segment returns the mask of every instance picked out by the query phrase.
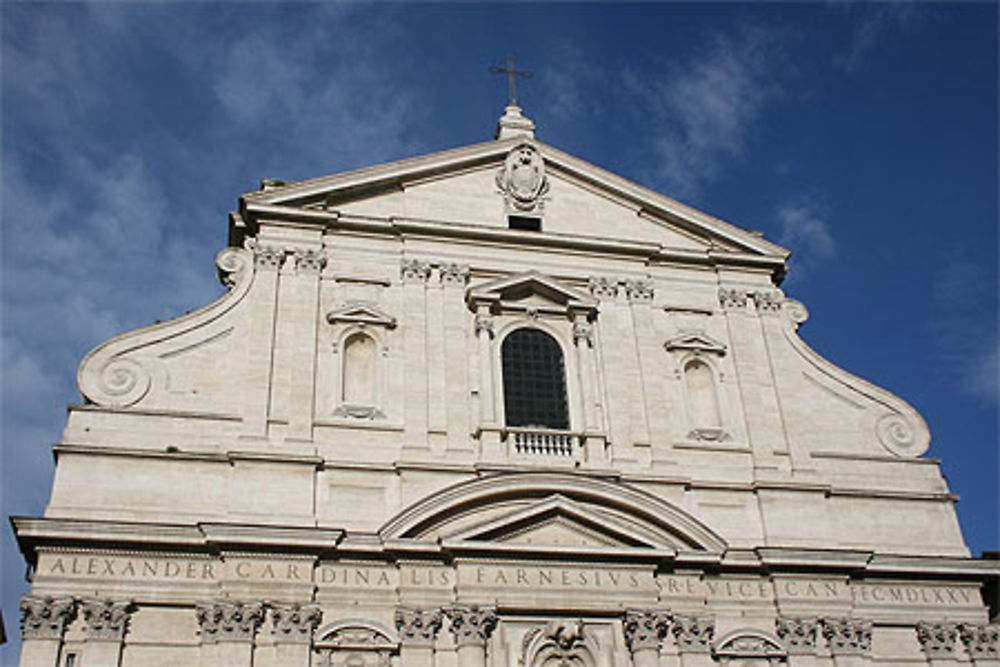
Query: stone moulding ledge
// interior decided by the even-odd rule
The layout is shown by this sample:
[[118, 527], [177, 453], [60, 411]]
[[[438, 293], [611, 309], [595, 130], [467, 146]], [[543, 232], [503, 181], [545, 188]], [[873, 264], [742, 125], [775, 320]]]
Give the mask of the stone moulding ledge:
[[[948, 492], [926, 492], [838, 486], [805, 482], [710, 482], [668, 475], [662, 477], [647, 473], [633, 475], [617, 471], [581, 467], [571, 471], [564, 468], [494, 464], [472, 464], [425, 461], [406, 461], [379, 463], [326, 460], [319, 456], [286, 454], [274, 451], [251, 452], [235, 450], [224, 452], [130, 448], [62, 443], [52, 447], [56, 456], [67, 454], [205, 461], [228, 463], [241, 460], [305, 465], [324, 470], [367, 470], [385, 472], [414, 470], [488, 476], [500, 473], [509, 474], [564, 474], [586, 476], [614, 482], [662, 484], [680, 486], [687, 490], [722, 490], [754, 493], [761, 490], [784, 490], [822, 493], [827, 496], [843, 496], [888, 499], [958, 502], [959, 495]], [[890, 458], [893, 463], [918, 463], [924, 460]]]

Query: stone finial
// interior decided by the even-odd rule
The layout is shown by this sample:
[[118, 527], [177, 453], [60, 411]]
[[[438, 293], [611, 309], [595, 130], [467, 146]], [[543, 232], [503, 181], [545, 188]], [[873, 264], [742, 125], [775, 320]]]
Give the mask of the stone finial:
[[810, 618], [782, 618], [777, 619], [776, 626], [776, 632], [785, 644], [790, 654], [811, 654], [815, 652], [818, 620]]
[[440, 610], [432, 609], [401, 608], [396, 610], [395, 617], [395, 625], [400, 635], [401, 641], [405, 644], [420, 644], [429, 645], [433, 644], [442, 625], [442, 614]]
[[276, 641], [303, 643], [311, 641], [313, 633], [320, 622], [322, 617], [322, 613], [318, 605], [310, 604], [292, 604], [288, 605], [273, 605], [271, 612], [273, 627], [273, 633]]
[[82, 614], [86, 622], [86, 629], [88, 638], [101, 640], [122, 641], [127, 630], [129, 621], [132, 613], [135, 609], [134, 603], [130, 600], [97, 599], [82, 601], [81, 606]]
[[916, 630], [923, 652], [931, 659], [954, 657], [957, 626], [953, 623], [929, 622], [922, 622], [917, 624]]
[[626, 610], [623, 622], [623, 631], [626, 644], [632, 653], [643, 650], [659, 650], [660, 642], [666, 634], [670, 618], [666, 612], [651, 610]]
[[257, 629], [263, 620], [264, 610], [262, 603], [246, 603], [225, 600], [208, 603], [198, 603], [196, 613], [201, 632], [203, 643], [225, 641], [252, 641]]
[[504, 113], [500, 118], [498, 122], [495, 134], [495, 139], [500, 140], [517, 137], [533, 139], [536, 127], [533, 121], [523, 115], [521, 107], [514, 104], [509, 104], [505, 109]]
[[961, 624], [958, 628], [960, 637], [970, 656], [975, 660], [994, 659], [1000, 658], [1000, 624]]
[[673, 620], [672, 631], [681, 652], [708, 652], [715, 629], [714, 620], [710, 619], [691, 616], [675, 616]]
[[827, 618], [822, 620], [823, 635], [829, 644], [831, 652], [835, 655], [863, 655], [869, 653], [871, 648], [872, 622], [867, 620], [848, 618], [831, 619]]
[[76, 608], [73, 598], [58, 598], [26, 595], [20, 601], [22, 639], [26, 640], [33, 639], [61, 639], [65, 628], [75, 618]]
[[472, 606], [454, 606], [444, 610], [450, 621], [450, 628], [458, 645], [471, 643], [482, 644], [488, 640], [497, 624], [498, 620], [495, 608], [491, 607]]

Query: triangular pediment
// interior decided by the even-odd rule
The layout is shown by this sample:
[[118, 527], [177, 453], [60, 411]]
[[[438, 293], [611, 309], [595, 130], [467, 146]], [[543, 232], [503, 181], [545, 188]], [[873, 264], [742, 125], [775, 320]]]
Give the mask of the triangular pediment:
[[788, 256], [788, 251], [754, 234], [532, 139], [515, 138], [488, 142], [295, 183], [281, 183], [243, 196], [241, 215], [272, 217], [293, 216], [295, 210], [310, 220], [382, 219], [398, 226], [443, 222], [453, 231], [489, 226], [517, 237], [507, 229], [507, 214], [519, 212], [506, 204], [498, 185], [498, 177], [510, 152], [526, 145], [540, 157], [546, 174], [546, 187], [537, 189], [538, 207], [529, 214], [542, 218], [542, 232], [533, 237], [549, 244], [570, 244], [612, 239], [619, 243], [717, 255], [732, 254], [768, 258], [779, 264]]
[[669, 351], [680, 350], [704, 352], [710, 352], [720, 354], [724, 354], [726, 350], [726, 345], [702, 332], [690, 332], [683, 333], [668, 340], [664, 345], [665, 349]]
[[519, 510], [470, 527], [442, 539], [442, 543], [452, 548], [494, 548], [504, 546], [508, 548], [594, 550], [632, 550], [673, 551], [677, 546], [635, 526], [631, 526], [617, 518], [597, 511], [560, 495], [555, 495]]
[[474, 286], [469, 289], [468, 296], [470, 303], [494, 303], [506, 308], [539, 309], [554, 308], [561, 311], [568, 309], [580, 311], [590, 311], [596, 307], [596, 300], [584, 293], [567, 286], [552, 278], [534, 271], [530, 271], [501, 279]]
[[352, 303], [333, 310], [327, 313], [327, 321], [331, 323], [349, 323], [381, 326], [392, 328], [396, 326], [396, 319], [372, 305], [363, 303]]

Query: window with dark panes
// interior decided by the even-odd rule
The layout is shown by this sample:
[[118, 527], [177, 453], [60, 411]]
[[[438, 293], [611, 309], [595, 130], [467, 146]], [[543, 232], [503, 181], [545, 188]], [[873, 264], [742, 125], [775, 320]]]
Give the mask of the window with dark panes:
[[505, 414], [507, 427], [531, 427], [569, 430], [569, 422], [566, 393], [564, 361], [560, 345], [550, 336], [538, 329], [517, 329], [506, 337], [501, 347]]

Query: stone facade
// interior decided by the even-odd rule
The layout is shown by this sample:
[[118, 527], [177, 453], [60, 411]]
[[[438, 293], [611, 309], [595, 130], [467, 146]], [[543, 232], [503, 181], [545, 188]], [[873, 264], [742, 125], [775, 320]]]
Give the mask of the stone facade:
[[823, 360], [798, 337], [808, 310], [779, 289], [788, 252], [750, 233], [615, 176], [533, 139], [533, 125], [513, 107], [502, 117], [496, 141], [299, 183], [275, 184], [243, 196], [230, 218], [230, 242], [216, 262], [226, 294], [199, 311], [114, 338], [86, 355], [78, 373], [83, 402], [72, 407], [59, 445], [52, 497], [43, 517], [15, 517], [16, 534], [33, 569], [32, 592], [22, 602], [24, 667], [194, 665], [463, 667], [946, 664], [998, 664], [997, 634], [980, 592], [999, 566], [969, 557], [937, 462], [923, 458], [930, 432], [905, 401]]

